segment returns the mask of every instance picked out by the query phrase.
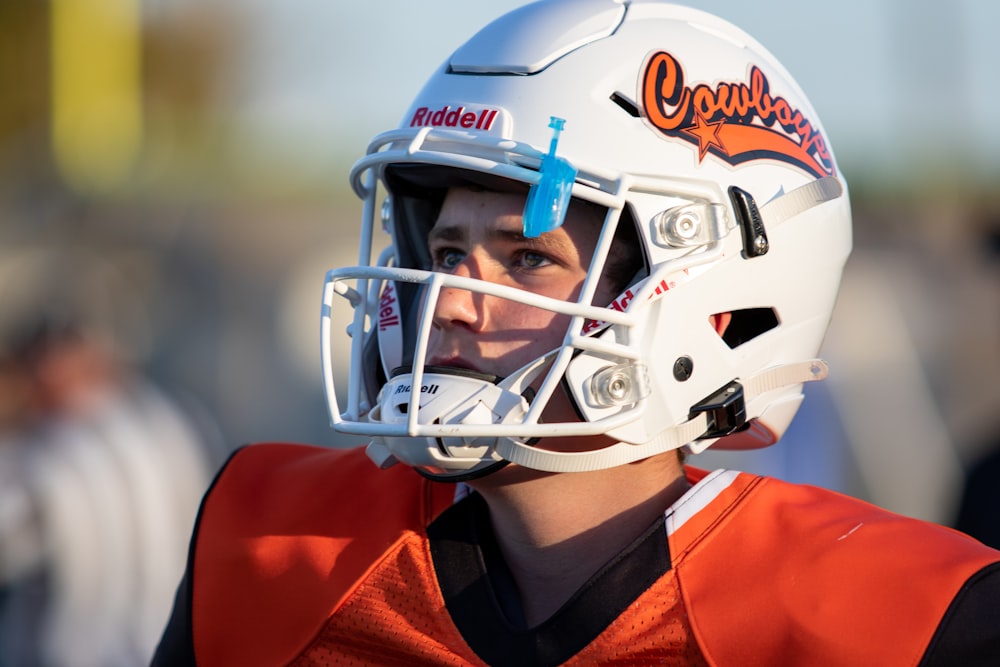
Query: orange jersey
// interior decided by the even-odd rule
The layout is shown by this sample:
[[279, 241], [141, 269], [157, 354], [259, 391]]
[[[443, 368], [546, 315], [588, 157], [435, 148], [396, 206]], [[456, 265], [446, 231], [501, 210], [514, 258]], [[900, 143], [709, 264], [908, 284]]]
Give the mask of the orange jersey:
[[359, 450], [342, 451], [293, 445], [255, 445], [234, 454], [206, 496], [192, 542], [188, 571], [154, 665], [178, 664], [260, 666], [289, 665], [863, 665], [975, 664], [968, 660], [992, 657], [1000, 641], [1000, 553], [946, 528], [900, 517], [836, 493], [742, 473], [689, 471], [696, 485], [545, 623], [529, 630], [518, 623], [513, 585], [494, 542], [484, 501], [454, 485], [429, 482], [403, 465], [379, 472]]

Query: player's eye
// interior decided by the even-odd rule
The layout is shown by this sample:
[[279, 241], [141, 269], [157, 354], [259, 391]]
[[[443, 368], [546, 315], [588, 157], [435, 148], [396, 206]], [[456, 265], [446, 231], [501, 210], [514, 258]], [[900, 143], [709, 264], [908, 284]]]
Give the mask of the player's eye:
[[434, 270], [453, 270], [465, 258], [465, 253], [457, 249], [453, 248], [444, 247], [433, 249]]
[[540, 253], [529, 251], [521, 253], [517, 259], [517, 263], [522, 267], [532, 269], [546, 266], [552, 263], [548, 257]]

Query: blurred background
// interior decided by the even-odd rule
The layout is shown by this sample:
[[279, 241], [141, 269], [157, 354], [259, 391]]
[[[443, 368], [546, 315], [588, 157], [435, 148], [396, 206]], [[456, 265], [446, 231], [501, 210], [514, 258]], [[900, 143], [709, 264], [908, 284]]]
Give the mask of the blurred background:
[[[362, 4], [313, 0], [4, 0], [0, 5], [0, 665], [145, 665], [169, 609], [199, 497], [231, 449], [254, 440], [294, 440], [333, 446], [356, 445], [329, 430], [319, 374], [319, 296], [325, 269], [355, 263], [360, 204], [347, 189], [347, 171], [375, 133], [395, 126], [428, 74], [480, 26], [522, 2], [454, 3], [441, 0], [368, 0]], [[998, 80], [1000, 4], [987, 0], [846, 0], [821, 5], [770, 0], [691, 0], [743, 27], [770, 48], [803, 86], [819, 113], [851, 188], [857, 240], [824, 354], [833, 367], [830, 381], [807, 389], [809, 398], [785, 440], [765, 451], [737, 454], [707, 453], [692, 461], [703, 468], [725, 465], [834, 488], [902, 513], [952, 525], [958, 522], [966, 475], [975, 470], [979, 508], [992, 501], [987, 456], [1000, 447], [1000, 103]], [[996, 530], [995, 512], [964, 514], [964, 529]]]

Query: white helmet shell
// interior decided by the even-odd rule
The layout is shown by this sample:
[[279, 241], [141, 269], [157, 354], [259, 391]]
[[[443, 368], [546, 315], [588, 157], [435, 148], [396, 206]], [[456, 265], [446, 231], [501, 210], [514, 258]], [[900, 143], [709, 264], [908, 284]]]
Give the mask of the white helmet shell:
[[[330, 308], [324, 308], [324, 370], [333, 426], [340, 431], [371, 436], [373, 458], [384, 464], [401, 460], [446, 476], [477, 474], [507, 460], [549, 471], [588, 470], [616, 465], [682, 446], [697, 452], [710, 445], [738, 448], [770, 445], [786, 430], [802, 399], [801, 383], [826, 376], [826, 366], [815, 358], [827, 327], [851, 243], [850, 207], [846, 188], [815, 110], [786, 70], [753, 38], [721, 19], [687, 7], [648, 0], [545, 0], [520, 8], [490, 24], [455, 52], [428, 81], [395, 130], [377, 136], [352, 172], [352, 185], [365, 202], [361, 266], [330, 271], [327, 278], [326, 305], [339, 293], [354, 302], [353, 349], [346, 410], [338, 405], [330, 359]], [[576, 174], [566, 192], [608, 208], [605, 227], [578, 302], [552, 302], [536, 295], [429, 271], [423, 244], [435, 213], [433, 192], [459, 181], [511, 180], [541, 187], [552, 152]], [[573, 316], [561, 347], [507, 379], [479, 380], [502, 387], [504, 409], [485, 403], [490, 423], [444, 423], [438, 407], [421, 415], [423, 399], [413, 391], [404, 418], [389, 420], [383, 385], [401, 373], [410, 387], [450, 381], [449, 374], [423, 368], [432, 312], [442, 285], [492, 294]], [[619, 223], [634, 225], [646, 266], [613, 304], [590, 304]], [[574, 454], [548, 452], [533, 445], [533, 438], [598, 434], [609, 435], [619, 443], [603, 450]], [[543, 404], [565, 386], [579, 411], [579, 423], [541, 423]], [[392, 198], [385, 225], [391, 245], [379, 258], [374, 255], [380, 181]], [[725, 336], [718, 335], [711, 318], [725, 312], [733, 315]], [[511, 400], [540, 376], [537, 397]], [[444, 437], [466, 439], [468, 446], [439, 446]], [[550, 118], [563, 121], [553, 139]]]

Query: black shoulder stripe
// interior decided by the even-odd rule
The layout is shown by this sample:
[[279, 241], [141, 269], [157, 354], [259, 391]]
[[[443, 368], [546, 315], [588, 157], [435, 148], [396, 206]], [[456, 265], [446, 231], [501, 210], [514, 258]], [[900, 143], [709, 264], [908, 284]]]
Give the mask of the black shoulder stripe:
[[968, 579], [953, 600], [937, 629], [921, 662], [920, 667], [951, 667], [959, 664], [965, 667], [995, 667], [1000, 664], [1000, 561], [982, 568]]

